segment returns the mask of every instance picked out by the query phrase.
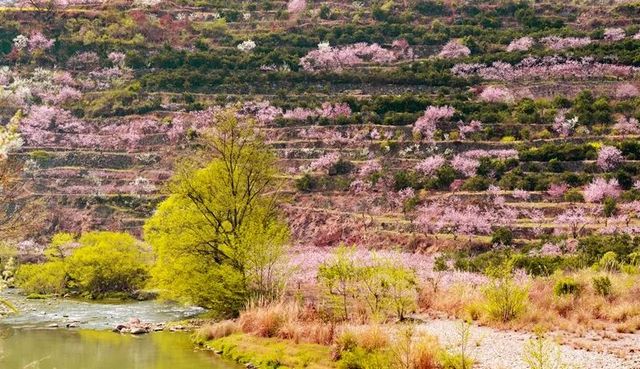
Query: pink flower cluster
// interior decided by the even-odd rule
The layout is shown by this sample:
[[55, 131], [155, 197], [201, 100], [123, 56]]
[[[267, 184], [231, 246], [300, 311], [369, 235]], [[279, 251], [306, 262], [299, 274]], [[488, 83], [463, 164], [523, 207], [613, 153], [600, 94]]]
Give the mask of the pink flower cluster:
[[290, 0], [287, 5], [287, 9], [288, 13], [292, 14], [296, 14], [300, 13], [305, 10], [305, 9], [307, 5], [306, 0]]
[[518, 39], [513, 40], [507, 47], [506, 50], [508, 52], [523, 51], [527, 51], [533, 46], [534, 42], [533, 38], [531, 37], [526, 36]]
[[602, 146], [598, 152], [597, 163], [598, 167], [604, 171], [608, 171], [614, 169], [620, 165], [624, 160], [622, 153], [618, 148], [611, 146]]
[[579, 207], [574, 207], [566, 210], [562, 213], [557, 216], [554, 221], [555, 229], [555, 234], [564, 234], [568, 231], [572, 234], [573, 238], [577, 238], [584, 229], [588, 222], [589, 218], [585, 213], [584, 209]]
[[408, 54], [407, 48], [401, 49], [404, 44], [393, 44], [399, 48], [391, 50], [383, 48], [377, 44], [358, 43], [344, 46], [331, 47], [326, 43], [321, 43], [316, 50], [312, 50], [306, 55], [300, 59], [300, 64], [305, 71], [313, 72], [326, 71], [340, 72], [344, 69], [367, 63], [386, 64], [393, 62], [404, 57]]
[[565, 183], [561, 183], [557, 184], [555, 183], [550, 185], [547, 191], [547, 194], [553, 198], [562, 198], [568, 189], [568, 185]]
[[422, 161], [415, 166], [415, 170], [426, 176], [431, 176], [435, 174], [437, 170], [443, 166], [446, 162], [446, 160], [443, 156], [439, 155], [435, 155], [427, 158]]
[[576, 117], [569, 119], [566, 118], [566, 110], [559, 110], [554, 119], [554, 122], [552, 126], [553, 130], [559, 134], [566, 137], [572, 133], [576, 126], [578, 122], [578, 118]]
[[558, 51], [567, 49], [584, 47], [588, 45], [592, 42], [590, 38], [586, 37], [579, 38], [575, 37], [566, 37], [566, 38], [555, 36], [550, 36], [539, 39], [546, 47], [552, 50]]
[[477, 75], [484, 79], [491, 80], [511, 81], [531, 79], [549, 79], [568, 78], [583, 79], [607, 77], [632, 77], [638, 72], [638, 68], [631, 66], [612, 64], [608, 64], [597, 62], [592, 58], [583, 58], [579, 60], [568, 59], [558, 56], [547, 56], [542, 58], [529, 57], [514, 65], [500, 61], [494, 62], [490, 65], [480, 64], [456, 64], [451, 70], [453, 74], [462, 77]]
[[621, 190], [617, 179], [614, 178], [607, 181], [606, 179], [602, 178], [597, 178], [585, 187], [584, 192], [584, 197], [586, 201], [592, 203], [601, 201], [608, 197], [614, 198], [618, 198], [621, 194]]
[[312, 162], [309, 166], [309, 170], [314, 171], [327, 170], [337, 163], [340, 159], [340, 154], [336, 152], [332, 152], [324, 155], [317, 159]]
[[438, 57], [442, 58], [451, 59], [465, 57], [470, 55], [471, 53], [470, 49], [466, 46], [462, 44], [459, 40], [450, 40], [447, 44], [446, 43], [438, 54]]
[[623, 135], [630, 134], [640, 134], [640, 125], [637, 119], [633, 117], [626, 118], [628, 117], [620, 116], [622, 117], [618, 118], [616, 124], [614, 124], [613, 129], [618, 133]]
[[472, 120], [471, 122], [467, 123], [465, 123], [461, 121], [458, 123], [458, 127], [461, 139], [464, 140], [466, 139], [466, 135], [472, 133], [481, 131], [483, 126], [481, 121], [476, 120]]
[[40, 147], [75, 147], [113, 149], [134, 149], [138, 147], [146, 136], [156, 135], [165, 136], [170, 142], [174, 142], [181, 137], [183, 132], [181, 126], [166, 125], [152, 118], [136, 118], [132, 120], [101, 126], [88, 123], [74, 116], [69, 112], [58, 107], [40, 106], [33, 106], [27, 116], [20, 121], [20, 131], [28, 145]]
[[444, 206], [437, 203], [432, 203], [421, 206], [418, 211], [418, 215], [413, 223], [422, 231], [429, 234], [435, 234], [443, 232], [450, 233], [456, 235], [465, 235], [470, 236], [490, 233], [493, 217], [490, 211], [483, 210], [479, 207], [474, 205], [458, 206], [451, 204]]
[[299, 107], [285, 111], [282, 115], [283, 118], [288, 119], [303, 121], [313, 117], [321, 117], [331, 119], [335, 119], [341, 117], [347, 117], [351, 115], [352, 111], [348, 104], [344, 103], [339, 103], [333, 104], [327, 102], [323, 103], [321, 108], [315, 109], [308, 109]]
[[373, 159], [364, 163], [361, 167], [359, 171], [359, 175], [362, 177], [367, 177], [373, 174], [378, 173], [382, 170], [382, 166], [378, 160]]
[[42, 32], [36, 31], [38, 32], [33, 32], [30, 36], [28, 40], [28, 49], [30, 52], [39, 51], [37, 50], [44, 51], [49, 49], [55, 44], [55, 39], [49, 39], [42, 34]]
[[436, 123], [442, 120], [451, 118], [455, 114], [455, 109], [449, 106], [442, 106], [438, 107], [430, 106], [425, 111], [425, 112], [414, 124], [413, 129], [414, 133], [420, 133], [425, 140], [429, 141], [433, 141], [434, 136], [436, 129]]
[[490, 150], [478, 149], [473, 150], [469, 150], [460, 154], [467, 158], [477, 159], [486, 158], [490, 157], [502, 160], [511, 159], [518, 159], [518, 151], [515, 149], [494, 149]]
[[467, 177], [475, 176], [477, 170], [481, 163], [478, 160], [467, 157], [461, 154], [459, 155], [455, 155], [451, 161], [451, 164], [454, 169], [462, 174]]
[[606, 28], [604, 32], [604, 39], [610, 41], [619, 41], [625, 38], [626, 36], [626, 32], [621, 28]]
[[492, 102], [496, 103], [501, 102], [510, 103], [514, 101], [514, 97], [509, 89], [497, 86], [488, 86], [482, 91], [480, 95], [480, 99], [487, 102]]
[[616, 88], [615, 94], [616, 98], [620, 99], [631, 98], [635, 97], [640, 96], [640, 92], [637, 87], [632, 84], [628, 83], [619, 84]]

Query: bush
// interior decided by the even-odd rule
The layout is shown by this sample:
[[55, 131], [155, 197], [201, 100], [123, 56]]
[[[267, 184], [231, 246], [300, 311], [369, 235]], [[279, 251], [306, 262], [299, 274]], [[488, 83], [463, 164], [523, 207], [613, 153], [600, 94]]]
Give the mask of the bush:
[[571, 189], [567, 191], [566, 191], [564, 195], [564, 200], [568, 202], [584, 202], [584, 198], [583, 195], [579, 189]]
[[605, 217], [610, 217], [614, 215], [616, 211], [617, 204], [616, 199], [611, 197], [607, 197], [604, 201], [603, 214], [604, 212]]
[[440, 353], [438, 359], [440, 364], [439, 368], [444, 369], [469, 369], [473, 367], [473, 360], [467, 358], [460, 354], [452, 354], [444, 351]]
[[112, 232], [91, 232], [80, 237], [79, 241], [80, 247], [73, 252], [65, 261], [70, 280], [69, 286], [76, 289], [81, 293], [93, 298], [100, 297], [107, 293], [114, 292], [123, 292], [130, 293], [142, 288], [148, 278], [150, 262], [147, 258], [145, 250], [142, 243], [129, 234]]
[[571, 295], [575, 295], [579, 293], [581, 289], [580, 283], [571, 278], [568, 277], [558, 280], [554, 286], [554, 293], [556, 296]]
[[511, 245], [513, 240], [513, 234], [511, 230], [505, 227], [500, 227], [493, 232], [491, 241], [493, 245], [494, 244]]
[[28, 294], [40, 294], [44, 295], [55, 294], [64, 294], [67, 280], [67, 276], [65, 264], [61, 261], [51, 261], [41, 264], [27, 264], [20, 266], [17, 272], [16, 279], [16, 284]]
[[295, 184], [297, 190], [304, 192], [310, 192], [314, 190], [317, 186], [317, 179], [309, 174], [305, 174], [303, 177], [296, 179]]
[[610, 278], [607, 276], [597, 276], [592, 278], [592, 285], [597, 294], [601, 296], [610, 296], [612, 293], [612, 284]]
[[492, 280], [483, 292], [485, 299], [485, 309], [490, 319], [503, 322], [511, 321], [521, 315], [525, 310], [528, 297], [528, 293], [527, 289], [519, 286], [515, 283], [511, 277], [501, 276]]

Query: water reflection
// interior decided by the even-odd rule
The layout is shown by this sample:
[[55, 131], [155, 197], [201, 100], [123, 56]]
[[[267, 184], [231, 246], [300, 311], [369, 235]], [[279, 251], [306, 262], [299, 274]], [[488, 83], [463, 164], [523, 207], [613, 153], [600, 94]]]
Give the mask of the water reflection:
[[121, 335], [106, 331], [94, 331], [88, 330], [74, 331], [61, 329], [53, 330], [44, 330], [15, 329], [5, 326], [0, 326], [0, 368], [5, 369], [205, 369], [237, 369], [236, 365], [224, 362], [208, 352], [194, 349], [186, 333], [177, 333], [163, 332], [142, 336]]

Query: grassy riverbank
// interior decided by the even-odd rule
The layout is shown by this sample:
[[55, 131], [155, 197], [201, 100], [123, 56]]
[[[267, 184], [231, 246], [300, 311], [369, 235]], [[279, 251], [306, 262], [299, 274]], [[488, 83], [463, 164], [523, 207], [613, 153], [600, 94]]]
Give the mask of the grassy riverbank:
[[299, 368], [320, 369], [337, 368], [337, 363], [332, 360], [330, 347], [317, 344], [301, 343], [275, 338], [264, 338], [242, 333], [237, 333], [229, 336], [203, 342], [204, 346], [218, 353], [224, 358], [244, 364], [250, 363], [259, 368]]

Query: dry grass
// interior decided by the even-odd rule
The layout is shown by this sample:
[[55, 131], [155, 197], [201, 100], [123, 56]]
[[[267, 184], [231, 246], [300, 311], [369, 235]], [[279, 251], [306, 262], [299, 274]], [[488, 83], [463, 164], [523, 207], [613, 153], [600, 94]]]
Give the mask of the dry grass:
[[412, 368], [417, 369], [437, 369], [441, 368], [437, 358], [441, 350], [437, 338], [430, 336], [421, 336], [414, 345], [414, 347], [411, 352], [411, 358]]
[[[607, 274], [612, 283], [611, 295], [605, 296], [598, 294], [593, 285], [593, 277], [599, 275], [591, 270], [584, 270], [574, 273], [535, 279], [528, 284], [529, 297], [526, 311], [515, 320], [505, 323], [492, 321], [485, 313], [483, 307], [483, 298], [479, 288], [459, 285], [436, 291], [425, 289], [419, 297], [419, 305], [423, 311], [459, 317], [470, 318], [495, 327], [517, 329], [532, 329], [537, 326], [543, 326], [548, 329], [559, 329], [579, 333], [592, 329], [598, 330], [605, 329], [615, 330], [619, 332], [632, 333], [640, 329], [640, 276], [621, 273]], [[554, 285], [562, 277], [570, 277], [580, 285], [580, 293], [557, 296], [554, 292]]]
[[230, 335], [239, 332], [240, 328], [236, 322], [229, 320], [223, 321], [201, 327], [195, 333], [198, 341], [207, 341], [229, 336]]

